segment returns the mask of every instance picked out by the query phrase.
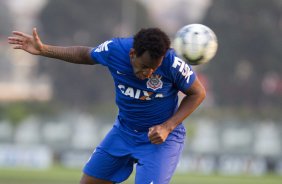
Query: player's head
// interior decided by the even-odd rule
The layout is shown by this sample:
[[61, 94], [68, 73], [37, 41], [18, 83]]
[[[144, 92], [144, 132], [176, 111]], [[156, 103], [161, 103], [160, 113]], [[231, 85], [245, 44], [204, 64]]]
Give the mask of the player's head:
[[158, 28], [149, 28], [147, 29], [142, 29], [134, 35], [134, 40], [133, 47], [130, 52], [130, 57], [134, 72], [137, 77], [141, 79], [149, 78], [152, 74], [161, 64], [165, 54], [168, 49], [169, 49], [170, 45], [170, 41], [168, 36], [162, 31]]

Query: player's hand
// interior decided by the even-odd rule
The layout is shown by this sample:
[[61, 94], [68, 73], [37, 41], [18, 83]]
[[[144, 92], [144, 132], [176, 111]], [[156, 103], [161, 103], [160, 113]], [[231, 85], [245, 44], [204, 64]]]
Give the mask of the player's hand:
[[14, 31], [12, 32], [14, 36], [8, 37], [8, 43], [12, 45], [14, 45], [13, 49], [21, 49], [32, 54], [36, 55], [40, 55], [43, 49], [43, 45], [38, 35], [36, 28], [33, 28], [33, 34], [31, 35], [26, 34], [22, 32], [16, 31]]
[[161, 125], [152, 126], [154, 127], [149, 128], [148, 136], [150, 141], [152, 142], [150, 143], [156, 144], [160, 144], [164, 142], [168, 136], [170, 132], [164, 124], [159, 124]]

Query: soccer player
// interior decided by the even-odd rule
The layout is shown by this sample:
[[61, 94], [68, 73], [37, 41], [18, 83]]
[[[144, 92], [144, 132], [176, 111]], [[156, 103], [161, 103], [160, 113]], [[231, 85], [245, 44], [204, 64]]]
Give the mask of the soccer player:
[[[80, 182], [82, 184], [106, 184], [119, 183], [124, 181], [129, 177], [132, 172], [134, 164], [136, 163], [136, 171], [135, 184], [168, 184], [175, 170], [183, 148], [185, 136], [185, 129], [182, 122], [188, 116], [198, 107], [205, 97], [205, 89], [197, 78], [195, 73], [189, 65], [176, 56], [174, 50], [170, 48], [170, 41], [167, 35], [161, 30], [157, 28], [142, 29], [132, 37], [124, 38], [114, 38], [109, 40], [94, 48], [82, 46], [62, 47], [43, 44], [34, 27], [32, 36], [15, 30], [12, 37], [8, 37], [8, 42], [14, 46], [14, 49], [21, 49], [32, 54], [63, 60], [71, 63], [92, 65], [101, 64], [107, 67], [113, 78], [115, 86], [116, 98], [116, 103], [119, 109], [117, 117], [112, 128], [101, 143], [96, 148], [83, 170], [83, 175]], [[178, 91], [182, 91], [185, 95], [178, 108]]]

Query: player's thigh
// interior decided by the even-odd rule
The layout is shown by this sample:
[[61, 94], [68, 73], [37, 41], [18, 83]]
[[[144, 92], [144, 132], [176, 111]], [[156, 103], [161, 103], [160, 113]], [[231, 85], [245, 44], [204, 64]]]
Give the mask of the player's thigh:
[[[122, 156], [120, 157], [114, 156], [107, 152], [99, 148], [97, 148], [93, 153], [91, 157], [87, 163], [86, 164], [83, 170], [84, 174], [84, 178], [89, 179], [85, 181], [92, 181], [90, 177], [106, 181], [110, 181], [113, 183], [118, 183], [122, 182], [128, 178], [132, 172], [133, 168], [134, 161], [131, 157], [127, 156]], [[85, 176], [90, 176], [88, 177]]]
[[80, 181], [80, 184], [113, 184], [113, 182], [100, 179], [90, 176], [89, 176], [85, 174], [84, 173]]
[[166, 142], [160, 145], [151, 145], [152, 147], [151, 151], [149, 151], [149, 153], [144, 152], [138, 159], [138, 161], [136, 167], [136, 171], [135, 184], [168, 184], [170, 181], [173, 175], [177, 165], [179, 161], [179, 159], [183, 149], [184, 143], [180, 143], [172, 141], [168, 142]]

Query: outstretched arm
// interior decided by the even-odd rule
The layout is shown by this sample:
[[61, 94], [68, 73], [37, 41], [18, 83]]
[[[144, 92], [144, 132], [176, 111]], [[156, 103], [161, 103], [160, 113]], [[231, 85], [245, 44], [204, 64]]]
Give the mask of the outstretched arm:
[[206, 95], [206, 94], [205, 90], [200, 81], [196, 78], [196, 79], [190, 88], [186, 91], [186, 95], [181, 102], [179, 107], [175, 114], [169, 119], [165, 122], [159, 125], [154, 126], [149, 129], [148, 137], [153, 144], [160, 144], [164, 142], [171, 131], [172, 131], [187, 117], [199, 106], [204, 99]]
[[91, 48], [89, 47], [82, 46], [62, 47], [58, 46], [54, 46], [43, 44], [37, 32], [36, 28], [33, 28], [33, 34], [31, 35], [26, 34], [22, 32], [17, 31], [13, 31], [14, 36], [8, 37], [8, 42], [13, 45], [14, 45], [13, 49], [20, 49], [34, 55], [39, 55], [47, 57], [54, 58], [66, 61], [67, 62], [78, 64], [97, 64], [91, 59], [90, 54]]

